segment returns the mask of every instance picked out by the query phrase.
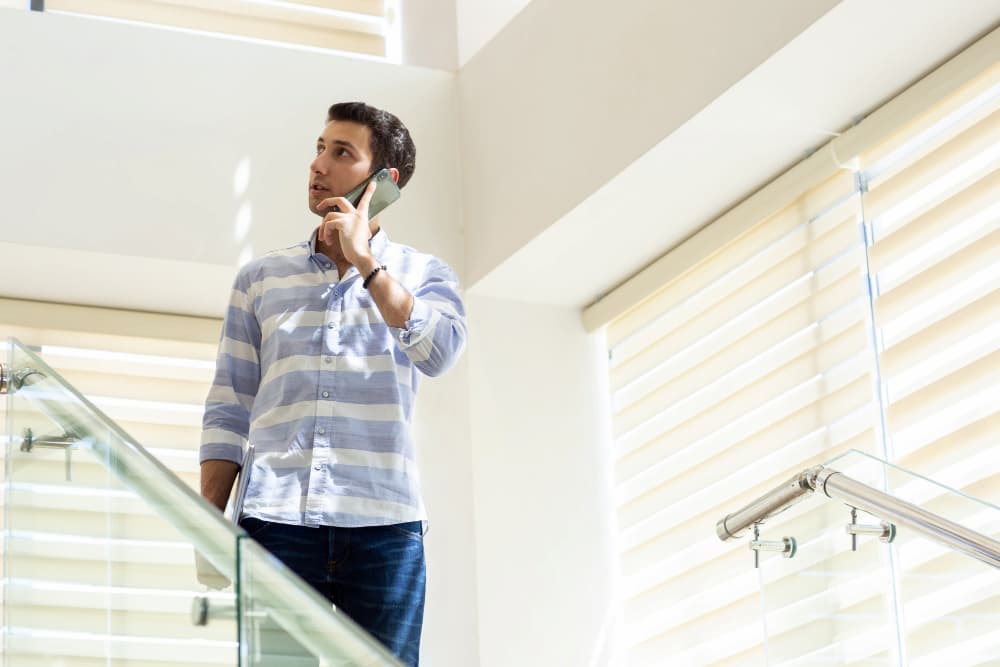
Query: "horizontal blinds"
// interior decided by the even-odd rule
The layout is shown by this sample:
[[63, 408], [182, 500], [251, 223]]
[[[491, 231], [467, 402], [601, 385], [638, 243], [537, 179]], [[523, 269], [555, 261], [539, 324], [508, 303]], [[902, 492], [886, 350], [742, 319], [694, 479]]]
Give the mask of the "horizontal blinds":
[[[131, 491], [123, 487], [87, 452], [71, 454], [71, 481], [67, 480], [66, 456], [62, 450], [37, 448], [26, 454], [14, 448], [5, 492], [5, 617], [8, 660], [21, 664], [87, 665], [128, 654], [130, 664], [236, 664], [234, 621], [219, 621], [198, 629], [190, 624], [190, 603], [202, 588], [195, 578], [192, 549], [188, 540]], [[220, 320], [6, 299], [0, 299], [0, 341], [13, 337], [38, 351], [47, 363], [191, 488], [198, 489], [199, 469], [197, 458], [203, 405], [213, 374]], [[36, 437], [61, 434], [24, 401], [13, 400], [14, 413], [5, 416], [17, 444], [25, 426], [32, 426]]]
[[[913, 119], [858, 160], [863, 172], [830, 178], [691, 266], [608, 325], [627, 654], [629, 666], [676, 664], [718, 665], [831, 663], [853, 665], [906, 661], [910, 664], [975, 664], [1000, 653], [995, 610], [1000, 608], [1000, 581], [968, 559], [906, 534], [897, 542], [895, 561], [877, 540], [863, 541], [855, 554], [842, 530], [848, 516], [841, 505], [809, 499], [765, 523], [765, 540], [791, 534], [800, 541], [796, 558], [766, 562], [758, 578], [746, 576], [751, 561], [744, 542], [719, 543], [709, 529], [717, 519], [800, 471], [851, 448], [878, 453], [883, 414], [889, 453], [896, 462], [985, 501], [1000, 502], [1000, 473], [995, 463], [1000, 430], [1000, 137], [1000, 67], [994, 67]], [[975, 529], [1000, 538], [996, 508], [925, 484], [911, 475], [895, 473], [865, 480]], [[871, 474], [855, 459], [841, 461], [847, 474]], [[869, 233], [858, 233], [862, 217]]]
[[220, 320], [0, 299], [0, 341], [13, 337], [37, 350], [49, 365], [135, 439], [195, 488], [198, 468], [197, 457], [203, 408], [213, 375]]
[[[861, 163], [868, 190], [863, 197], [866, 220], [872, 231], [872, 269], [877, 287], [874, 304], [889, 448], [897, 462], [970, 495], [1000, 505], [1000, 255], [1000, 64], [862, 157]], [[1000, 577], [987, 568], [970, 567], [969, 559], [931, 544], [904, 544], [899, 547], [900, 600], [905, 610], [903, 633], [910, 665], [991, 664], [1000, 653]], [[1000, 540], [1000, 510], [944, 493], [928, 494], [924, 504], [967, 526]], [[889, 479], [894, 492], [905, 493], [905, 481]]]
[[45, 10], [128, 20], [174, 27], [379, 56], [386, 56], [387, 16], [383, 0], [163, 0], [45, 0]]
[[1000, 387], [1000, 154], [1000, 69], [998, 65], [925, 121], [863, 157], [869, 192], [864, 195], [865, 216], [873, 231], [872, 270], [876, 280], [875, 314], [887, 411], [888, 436], [898, 464], [915, 468], [923, 451], [935, 448], [937, 441], [1000, 413], [1000, 402], [994, 400]]
[[851, 173], [842, 172], [806, 191], [668, 284], [642, 304], [608, 325], [616, 450], [616, 473], [628, 664], [634, 666], [665, 664], [736, 665], [760, 658], [762, 634], [759, 590], [745, 542], [720, 542], [710, 528], [719, 517], [808, 466], [851, 447], [871, 450], [875, 432], [871, 382], [871, 354], [867, 341], [867, 300], [862, 281], [865, 255], [859, 228], [859, 204]]

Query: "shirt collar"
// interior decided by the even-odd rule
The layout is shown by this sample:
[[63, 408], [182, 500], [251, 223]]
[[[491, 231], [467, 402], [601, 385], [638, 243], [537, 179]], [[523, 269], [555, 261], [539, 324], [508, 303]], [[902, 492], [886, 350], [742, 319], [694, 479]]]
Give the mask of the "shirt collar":
[[[376, 258], [380, 258], [382, 254], [389, 242], [386, 232], [380, 227], [378, 231], [369, 239], [369, 246], [373, 254]], [[311, 256], [317, 254], [316, 244], [317, 240], [319, 226], [313, 230], [309, 239], [308, 244]]]

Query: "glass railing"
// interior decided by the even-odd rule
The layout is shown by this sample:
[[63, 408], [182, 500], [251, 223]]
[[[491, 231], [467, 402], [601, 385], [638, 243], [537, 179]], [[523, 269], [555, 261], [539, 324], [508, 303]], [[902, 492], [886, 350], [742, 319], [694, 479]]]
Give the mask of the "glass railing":
[[[863, 665], [926, 667], [952, 667], [1000, 664], [1000, 517], [1000, 508], [874, 457], [853, 450], [801, 475], [806, 492], [793, 499], [785, 486], [775, 507], [758, 506], [766, 518], [746, 528], [752, 544], [754, 531], [758, 532], [759, 577], [766, 666]], [[738, 512], [726, 518], [740, 519]]]
[[332, 665], [398, 666], [397, 662], [384, 648], [217, 511], [67, 383], [31, 350], [12, 340], [5, 369], [7, 390], [4, 504], [4, 654], [7, 664], [90, 664], [231, 665]]

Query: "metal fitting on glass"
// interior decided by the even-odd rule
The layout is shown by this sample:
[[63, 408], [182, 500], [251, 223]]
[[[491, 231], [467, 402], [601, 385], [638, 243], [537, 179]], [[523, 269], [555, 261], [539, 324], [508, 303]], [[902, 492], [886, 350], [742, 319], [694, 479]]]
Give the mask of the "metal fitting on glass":
[[781, 540], [769, 541], [765, 541], [759, 540], [759, 524], [754, 524], [753, 529], [753, 539], [749, 544], [750, 549], [754, 552], [754, 567], [759, 569], [759, 555], [760, 551], [776, 552], [780, 553], [786, 558], [793, 558], [797, 551], [797, 543], [794, 537], [782, 537]]
[[857, 523], [857, 508], [851, 508], [851, 523], [846, 526], [846, 531], [851, 537], [851, 541], [852, 551], [857, 551], [857, 535], [865, 535], [878, 537], [880, 541], [887, 544], [893, 542], [896, 536], [896, 528], [894, 524], [884, 521], [876, 525], [866, 525]]
[[80, 444], [80, 438], [67, 434], [56, 436], [44, 436], [36, 437], [30, 427], [24, 429], [20, 447], [21, 452], [30, 453], [36, 448], [42, 448], [63, 449], [65, 456], [65, 469], [66, 481], [72, 481], [72, 449]]
[[32, 376], [39, 376], [31, 381], [33, 382], [46, 376], [39, 371], [29, 368], [23, 368], [16, 370], [10, 368], [0, 363], [0, 394], [4, 394], [18, 391], [25, 385]]
[[192, 600], [191, 615], [192, 624], [196, 626], [206, 626], [211, 619], [231, 619], [236, 617], [236, 609], [235, 602], [227, 603], [217, 599], [213, 601], [207, 596], [197, 596]]

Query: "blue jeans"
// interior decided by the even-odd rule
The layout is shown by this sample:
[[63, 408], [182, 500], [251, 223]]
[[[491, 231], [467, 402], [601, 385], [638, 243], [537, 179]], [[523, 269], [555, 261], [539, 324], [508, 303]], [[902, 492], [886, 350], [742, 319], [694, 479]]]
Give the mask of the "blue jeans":
[[275, 523], [245, 516], [239, 523], [249, 535], [383, 644], [406, 665], [417, 667], [424, 608], [426, 573], [421, 522], [357, 528], [309, 527]]

